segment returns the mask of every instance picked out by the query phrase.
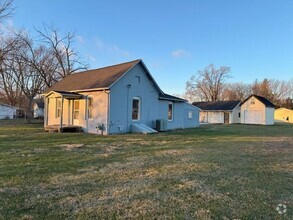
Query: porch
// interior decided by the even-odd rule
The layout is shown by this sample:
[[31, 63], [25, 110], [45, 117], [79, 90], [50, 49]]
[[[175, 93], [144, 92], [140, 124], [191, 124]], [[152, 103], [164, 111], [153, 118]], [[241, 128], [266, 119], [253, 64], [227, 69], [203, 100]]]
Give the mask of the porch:
[[45, 126], [45, 131], [49, 132], [50, 133], [56, 132], [61, 133], [69, 132], [74, 133], [82, 133], [83, 131], [82, 127], [81, 126], [71, 125], [62, 125], [62, 127], [59, 126], [61, 125], [47, 125], [49, 126]]
[[[83, 132], [83, 129], [87, 129], [88, 111], [85, 110], [85, 114], [82, 118], [80, 114], [80, 109], [81, 105], [80, 101], [84, 100], [85, 105], [81, 110], [87, 109], [88, 101], [88, 97], [78, 93], [73, 92], [57, 91], [53, 91], [46, 95], [45, 100], [45, 110], [44, 125], [45, 131], [52, 132], [57, 132], [61, 133], [66, 132]], [[86, 121], [86, 124], [85, 124], [80, 122], [82, 120]]]

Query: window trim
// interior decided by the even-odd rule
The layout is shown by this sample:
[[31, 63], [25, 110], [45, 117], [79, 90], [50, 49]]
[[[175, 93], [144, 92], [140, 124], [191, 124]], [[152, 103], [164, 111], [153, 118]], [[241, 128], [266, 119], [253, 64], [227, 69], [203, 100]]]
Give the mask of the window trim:
[[[174, 103], [173, 102], [169, 102], [168, 105], [168, 121], [173, 121], [174, 117]], [[171, 111], [171, 119], [169, 113], [170, 109], [170, 104], [172, 106]]]
[[[132, 108], [131, 115], [132, 121], [140, 121], [141, 115], [141, 98], [139, 97], [133, 97], [132, 100]], [[133, 116], [133, 112], [134, 110], [133, 105], [133, 101], [136, 100], [138, 101], [138, 108], [137, 119], [134, 119]]]

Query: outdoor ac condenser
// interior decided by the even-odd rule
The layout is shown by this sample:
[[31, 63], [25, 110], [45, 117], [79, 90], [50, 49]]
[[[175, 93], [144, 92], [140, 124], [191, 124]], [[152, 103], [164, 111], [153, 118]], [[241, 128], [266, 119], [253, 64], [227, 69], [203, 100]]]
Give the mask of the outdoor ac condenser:
[[156, 130], [159, 131], [166, 131], [167, 129], [167, 121], [163, 119], [158, 119], [160, 120], [156, 120]]

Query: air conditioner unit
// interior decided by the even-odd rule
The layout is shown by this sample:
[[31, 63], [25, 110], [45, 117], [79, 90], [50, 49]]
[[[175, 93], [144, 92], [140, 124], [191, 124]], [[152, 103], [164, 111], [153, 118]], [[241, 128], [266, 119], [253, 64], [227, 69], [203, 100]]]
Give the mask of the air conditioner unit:
[[162, 119], [158, 119], [160, 120], [156, 120], [156, 130], [159, 131], [166, 131], [167, 129], [167, 121]]

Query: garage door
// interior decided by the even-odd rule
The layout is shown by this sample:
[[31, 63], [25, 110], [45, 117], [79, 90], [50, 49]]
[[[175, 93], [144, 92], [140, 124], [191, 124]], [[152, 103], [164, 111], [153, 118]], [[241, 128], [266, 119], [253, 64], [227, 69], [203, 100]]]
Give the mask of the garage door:
[[245, 110], [244, 113], [244, 123], [247, 124], [262, 124], [263, 122], [263, 113], [262, 111], [252, 110]]

